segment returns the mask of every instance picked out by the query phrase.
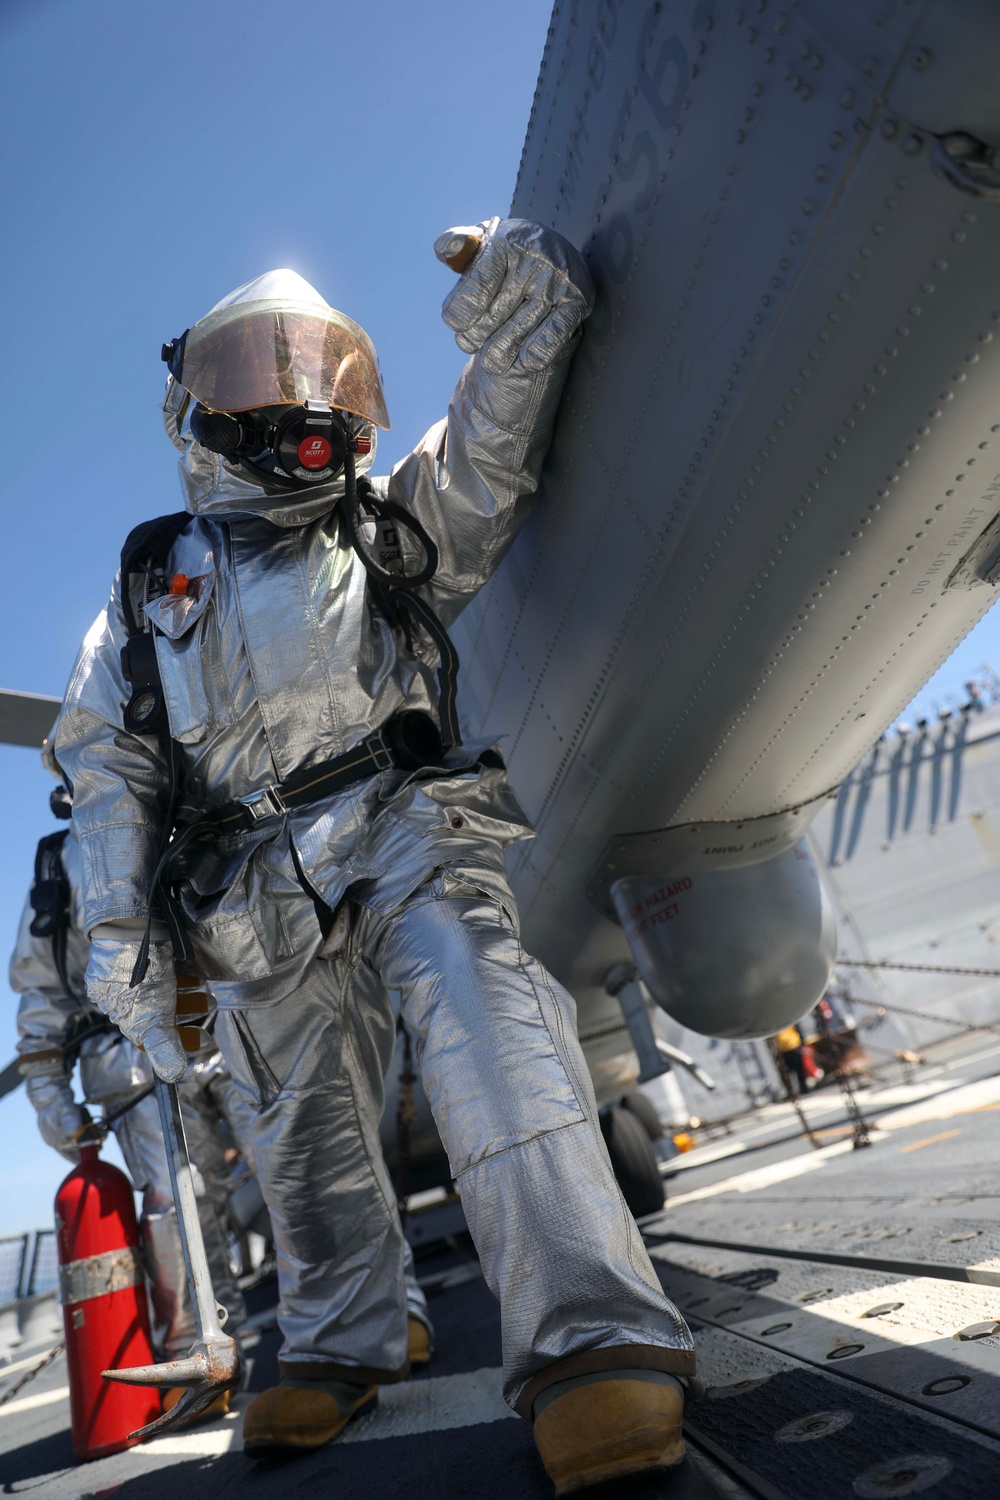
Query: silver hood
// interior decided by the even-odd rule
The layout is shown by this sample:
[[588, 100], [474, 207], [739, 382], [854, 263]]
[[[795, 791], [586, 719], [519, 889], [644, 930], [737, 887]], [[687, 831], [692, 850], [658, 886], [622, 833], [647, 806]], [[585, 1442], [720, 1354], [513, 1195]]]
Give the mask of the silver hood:
[[[262, 517], [279, 526], [294, 527], [308, 524], [332, 510], [344, 493], [343, 477], [322, 485], [300, 491], [269, 489], [245, 476], [238, 465], [234, 466], [193, 439], [187, 417], [192, 401], [188, 392], [169, 374], [163, 404], [163, 422], [168, 437], [181, 454], [178, 467], [186, 507], [192, 514], [225, 519], [251, 516]], [[284, 296], [297, 302], [328, 306], [319, 293], [293, 270], [270, 271], [225, 296], [211, 312], [234, 304]], [[358, 456], [356, 467], [358, 475], [367, 472], [374, 462], [377, 445], [377, 428], [367, 422], [363, 430], [371, 440], [370, 453]]]

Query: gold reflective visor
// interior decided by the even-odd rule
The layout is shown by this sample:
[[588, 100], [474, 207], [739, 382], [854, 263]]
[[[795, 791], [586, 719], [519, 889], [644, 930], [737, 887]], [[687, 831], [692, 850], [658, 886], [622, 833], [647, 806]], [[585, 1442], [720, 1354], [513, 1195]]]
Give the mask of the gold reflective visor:
[[232, 304], [208, 314], [187, 332], [178, 380], [197, 402], [215, 411], [235, 412], [276, 405], [320, 401], [365, 419], [386, 430], [390, 427], [373, 344], [361, 327], [335, 309], [281, 299]]

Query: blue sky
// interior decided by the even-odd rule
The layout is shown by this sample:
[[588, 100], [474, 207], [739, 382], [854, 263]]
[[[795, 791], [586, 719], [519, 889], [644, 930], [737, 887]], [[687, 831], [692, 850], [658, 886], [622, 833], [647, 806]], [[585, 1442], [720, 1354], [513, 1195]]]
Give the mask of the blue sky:
[[[291, 265], [367, 329], [379, 350], [393, 427], [381, 443], [379, 468], [403, 455], [443, 410], [462, 359], [437, 312], [451, 277], [431, 256], [432, 241], [445, 227], [507, 210], [550, 12], [549, 0], [503, 0], [503, 6], [384, 0], [294, 8], [245, 0], [0, 0], [4, 90], [0, 105], [0, 179], [7, 231], [2, 253], [6, 358], [2, 365], [4, 562], [0, 686], [61, 695], [78, 642], [105, 599], [123, 537], [138, 521], [179, 507], [174, 455], [160, 428], [161, 343], [183, 330], [228, 290], [269, 268]], [[38, 836], [49, 829], [48, 780], [33, 752], [0, 747], [0, 954], [12, 947]], [[0, 1234], [46, 1224], [64, 1164], [40, 1140], [21, 1091], [1, 1102]], [[949, 703], [984, 659], [1000, 664], [1000, 619], [990, 615], [921, 697], [922, 706]], [[14, 1051], [14, 1000], [0, 998], [0, 1066]]]

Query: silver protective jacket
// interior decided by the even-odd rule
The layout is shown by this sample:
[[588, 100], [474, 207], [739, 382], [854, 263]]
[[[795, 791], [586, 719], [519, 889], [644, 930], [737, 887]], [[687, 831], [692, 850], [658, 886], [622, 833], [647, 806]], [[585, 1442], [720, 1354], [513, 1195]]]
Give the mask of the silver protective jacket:
[[[351, 547], [337, 507], [342, 480], [291, 495], [269, 493], [188, 436], [177, 388], [168, 391], [165, 425], [181, 452], [181, 483], [192, 521], [172, 548], [167, 570], [190, 578], [188, 595], [161, 597], [144, 606], [153, 623], [171, 736], [181, 753], [185, 802], [208, 808], [258, 792], [298, 770], [344, 753], [402, 709], [436, 710], [436, 652], [421, 631], [409, 643], [374, 606], [363, 565]], [[311, 890], [335, 910], [347, 889], [372, 910], [391, 910], [439, 866], [460, 866], [472, 840], [494, 848], [498, 890], [502, 885], [502, 848], [531, 830], [500, 769], [479, 769], [476, 746], [451, 752], [439, 773], [412, 777], [389, 770], [283, 818], [267, 818], [243, 836], [203, 840], [187, 849], [173, 872], [202, 971], [221, 1007], [274, 1003], [297, 988], [324, 941]], [[574, 248], [551, 230], [514, 220], [495, 228], [507, 251], [502, 293], [514, 307], [537, 290], [561, 315], [545, 318], [540, 368], [524, 368], [511, 347], [503, 374], [489, 373], [490, 351], [472, 356], [459, 379], [448, 413], [375, 489], [415, 514], [439, 547], [439, 567], [423, 593], [447, 625], [491, 575], [523, 520], [535, 494], [569, 360], [592, 295], [587, 268]], [[169, 792], [164, 752], [157, 739], [124, 733], [121, 706], [129, 697], [119, 661], [125, 639], [119, 578], [109, 605], [89, 632], [72, 674], [57, 732], [56, 755], [74, 788], [74, 817], [83, 851], [86, 925], [144, 916]], [[567, 302], [576, 303], [576, 316], [561, 316]]]

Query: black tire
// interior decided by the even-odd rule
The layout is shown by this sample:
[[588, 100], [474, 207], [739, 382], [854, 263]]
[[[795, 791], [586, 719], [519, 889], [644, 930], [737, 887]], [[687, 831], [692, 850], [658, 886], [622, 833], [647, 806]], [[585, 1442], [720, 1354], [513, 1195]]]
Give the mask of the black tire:
[[638, 1089], [628, 1090], [621, 1100], [621, 1106], [635, 1116], [643, 1125], [651, 1141], [662, 1139], [665, 1133], [663, 1125], [651, 1101]]
[[613, 1170], [629, 1210], [636, 1219], [662, 1210], [665, 1200], [665, 1192], [657, 1160], [645, 1128], [636, 1115], [620, 1106], [613, 1106], [601, 1112], [601, 1126]]

